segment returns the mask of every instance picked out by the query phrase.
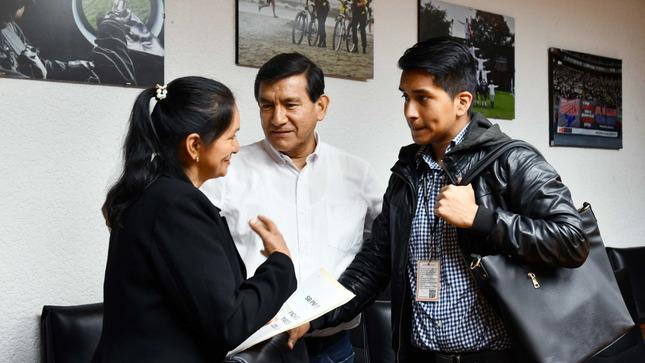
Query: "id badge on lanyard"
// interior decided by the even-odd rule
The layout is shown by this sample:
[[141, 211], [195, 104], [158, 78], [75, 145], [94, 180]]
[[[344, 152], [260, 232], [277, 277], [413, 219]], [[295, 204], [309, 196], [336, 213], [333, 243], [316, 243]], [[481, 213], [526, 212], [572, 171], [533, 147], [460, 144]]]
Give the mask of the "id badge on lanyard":
[[416, 293], [416, 301], [439, 301], [440, 295], [439, 296], [440, 288], [440, 264], [439, 260], [417, 260]]
[[[415, 298], [416, 301], [436, 302], [440, 300], [441, 279], [440, 262], [436, 247], [432, 242], [432, 237], [430, 243], [435, 251], [431, 254], [430, 259], [422, 260], [417, 261], [416, 291]], [[427, 215], [429, 215], [429, 211], [427, 199], [427, 192], [425, 182], [423, 184], [423, 197]], [[437, 216], [430, 231], [431, 237], [437, 230], [439, 220]], [[434, 259], [431, 257], [434, 255]]]

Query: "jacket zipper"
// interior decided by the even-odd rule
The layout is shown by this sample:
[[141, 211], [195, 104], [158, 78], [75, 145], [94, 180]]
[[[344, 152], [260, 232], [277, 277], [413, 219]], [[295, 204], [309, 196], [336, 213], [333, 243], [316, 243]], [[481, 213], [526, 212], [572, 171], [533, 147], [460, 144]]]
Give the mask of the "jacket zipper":
[[[400, 354], [402, 343], [402, 320], [403, 309], [406, 297], [405, 295], [407, 292], [407, 286], [404, 280], [404, 294], [401, 305], [399, 313], [398, 330], [398, 345], [396, 355], [396, 363], [400, 362]], [[393, 169], [393, 174], [400, 178], [408, 185], [410, 193], [414, 201], [414, 205], [415, 207], [417, 203], [415, 189], [413, 183], [407, 178], [399, 172]], [[439, 165], [450, 180], [453, 185], [458, 183], [454, 177], [445, 167], [443, 162], [439, 164]], [[407, 264], [407, 261], [409, 257], [409, 237], [406, 243], [404, 253], [404, 258], [403, 263]], [[410, 206], [408, 211], [412, 219], [414, 211], [412, 210], [413, 206]], [[445, 162], [445, 156], [444, 159]]]
[[448, 178], [450, 180], [451, 184], [457, 185], [461, 182], [461, 178], [458, 180], [451, 174], [445, 166], [446, 159], [444, 154], [444, 156], [443, 161], [440, 163], [438, 163], [441, 168]]
[[[402, 302], [400, 307], [398, 323], [398, 343], [396, 355], [396, 363], [400, 362], [400, 354], [402, 343], [402, 315], [406, 297], [405, 294], [407, 294], [407, 286], [404, 280], [403, 285], [404, 289], [403, 291], [404, 295], [402, 298]], [[397, 171], [392, 172], [404, 181], [408, 185], [410, 193], [414, 201], [415, 207], [417, 202], [414, 186], [411, 181]], [[403, 263], [407, 265], [407, 261], [409, 257], [409, 237], [405, 244], [404, 257]], [[411, 205], [409, 211], [411, 217], [413, 212]]]

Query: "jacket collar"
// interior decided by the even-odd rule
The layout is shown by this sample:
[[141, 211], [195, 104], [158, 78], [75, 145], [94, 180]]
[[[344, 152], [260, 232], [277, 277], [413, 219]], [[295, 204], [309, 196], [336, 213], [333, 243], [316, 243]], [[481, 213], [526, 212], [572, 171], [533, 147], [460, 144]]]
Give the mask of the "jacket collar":
[[[470, 112], [470, 121], [465, 134], [463, 141], [457, 145], [446, 154], [446, 158], [450, 155], [462, 155], [495, 145], [510, 139], [507, 135], [502, 132], [497, 124], [493, 124], [479, 113]], [[392, 172], [398, 174], [415, 183], [417, 177], [416, 172], [416, 165], [415, 158], [422, 145], [415, 144], [411, 144], [401, 148], [399, 153], [397, 162], [391, 169]]]
[[502, 132], [497, 124], [493, 124], [487, 119], [478, 113], [471, 112], [470, 115], [471, 120], [466, 134], [462, 143], [461, 143], [451, 150], [452, 154], [469, 150], [485, 148], [495, 145], [510, 139], [507, 135]]
[[176, 172], [170, 171], [166, 171], [162, 173], [162, 176], [188, 183], [192, 185], [193, 185], [193, 183], [183, 171], [174, 171]]

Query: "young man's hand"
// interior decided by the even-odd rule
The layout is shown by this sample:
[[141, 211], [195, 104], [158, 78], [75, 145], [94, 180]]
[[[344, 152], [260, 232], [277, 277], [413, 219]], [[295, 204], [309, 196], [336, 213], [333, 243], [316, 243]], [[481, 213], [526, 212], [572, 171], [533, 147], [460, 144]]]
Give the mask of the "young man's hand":
[[287, 344], [290, 350], [293, 350], [297, 341], [309, 331], [310, 327], [310, 323], [308, 322], [298, 327], [292, 329], [288, 331], [289, 339], [288, 337], [288, 342]]
[[459, 228], [467, 229], [472, 227], [478, 207], [475, 201], [474, 191], [471, 184], [464, 186], [449, 185], [442, 188], [438, 196], [435, 211], [435, 215], [445, 220], [446, 222]]

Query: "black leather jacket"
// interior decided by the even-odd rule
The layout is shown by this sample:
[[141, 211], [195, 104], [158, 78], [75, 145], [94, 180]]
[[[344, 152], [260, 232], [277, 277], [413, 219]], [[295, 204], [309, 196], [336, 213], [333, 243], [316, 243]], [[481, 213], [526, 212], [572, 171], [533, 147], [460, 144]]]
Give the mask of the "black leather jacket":
[[[574, 267], [583, 263], [588, 253], [588, 245], [582, 231], [579, 215], [571, 200], [570, 193], [552, 166], [546, 162], [540, 154], [525, 148], [514, 148], [504, 154], [472, 182], [479, 208], [472, 229], [458, 231], [460, 242], [467, 253], [511, 255], [530, 264]], [[384, 198], [382, 211], [373, 224], [371, 238], [365, 242], [361, 250], [339, 280], [343, 285], [356, 294], [356, 299], [312, 322], [312, 329], [335, 325], [349, 320], [371, 303], [386, 286], [391, 282], [393, 342], [397, 361], [405, 360], [410, 334], [411, 310], [409, 285], [406, 269], [410, 229], [416, 206], [417, 171], [415, 165], [415, 156], [420, 146], [413, 144], [402, 148], [398, 160], [394, 166]], [[509, 138], [487, 120], [478, 114], [471, 114], [471, 121], [464, 140], [443, 156], [445, 172], [454, 185], [495, 146]]]

